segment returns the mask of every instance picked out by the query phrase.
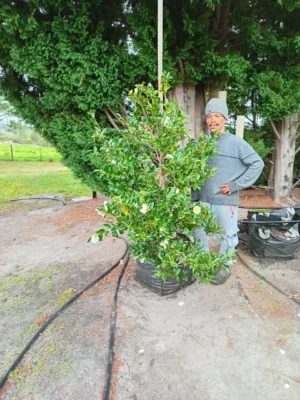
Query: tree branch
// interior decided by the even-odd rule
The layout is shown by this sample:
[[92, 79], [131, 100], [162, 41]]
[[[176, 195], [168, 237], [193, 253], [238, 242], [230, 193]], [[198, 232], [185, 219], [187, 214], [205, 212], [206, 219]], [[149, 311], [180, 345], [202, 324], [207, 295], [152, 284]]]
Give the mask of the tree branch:
[[249, 120], [253, 125], [254, 123], [254, 122], [249, 116], [245, 116], [245, 118]]
[[300, 183], [300, 179], [298, 179], [295, 184], [292, 185], [291, 189], [293, 189]]
[[104, 109], [104, 112], [110, 123], [115, 129], [119, 130], [119, 128], [117, 124], [115, 122], [113, 118], [110, 114], [108, 110], [109, 109]]
[[109, 107], [107, 108], [110, 113], [114, 118], [116, 120], [118, 120], [118, 118], [116, 114], [115, 115], [114, 111]]
[[128, 121], [128, 117], [127, 112], [125, 105], [121, 103], [120, 106], [122, 110], [123, 118], [126, 122]]
[[180, 72], [183, 76], [184, 74], [184, 68], [182, 60], [181, 59], [178, 61], [179, 69]]
[[271, 126], [273, 129], [275, 135], [278, 140], [281, 141], [281, 138], [279, 133], [273, 121], [272, 120], [268, 121], [270, 122]]
[[217, 5], [215, 9], [215, 13], [214, 13], [212, 21], [213, 27], [213, 29], [217, 30], [218, 29], [219, 29], [220, 22], [221, 16], [221, 6], [219, 5]]
[[296, 155], [300, 150], [300, 146], [296, 149], [295, 153], [295, 157]]
[[220, 21], [220, 34], [219, 38], [220, 42], [217, 48], [219, 51], [223, 50], [225, 46], [226, 40], [229, 30], [229, 17], [231, 6], [231, 0], [228, 0], [225, 6], [222, 7], [222, 15]]
[[298, 115], [299, 117], [297, 121], [295, 121], [296, 127], [296, 135], [295, 140], [297, 140], [300, 136], [300, 129], [299, 131], [300, 125], [300, 112]]
[[161, 189], [165, 189], [165, 168], [162, 164], [163, 158], [163, 154], [161, 153], [159, 153], [157, 159], [157, 160], [159, 164], [158, 174], [159, 176], [159, 186]]

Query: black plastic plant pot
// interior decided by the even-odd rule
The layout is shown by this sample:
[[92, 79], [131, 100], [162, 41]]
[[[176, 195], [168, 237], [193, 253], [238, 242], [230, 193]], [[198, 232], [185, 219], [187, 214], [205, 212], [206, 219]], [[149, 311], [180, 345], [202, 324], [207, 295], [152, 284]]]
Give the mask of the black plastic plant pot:
[[282, 240], [273, 236], [267, 239], [262, 239], [259, 234], [259, 229], [262, 225], [259, 226], [252, 223], [249, 228], [248, 248], [251, 253], [257, 257], [273, 258], [280, 259], [291, 259], [295, 258], [298, 251], [300, 247], [300, 237], [288, 241], [286, 240]]
[[178, 281], [174, 279], [169, 277], [164, 281], [158, 277], [154, 277], [156, 270], [156, 266], [152, 263], [142, 263], [137, 260], [136, 267], [135, 280], [150, 290], [162, 296], [174, 293], [183, 288], [191, 284], [196, 281], [193, 277], [191, 269], [187, 269], [187, 280], [182, 281]]
[[[248, 211], [247, 216], [247, 220], [249, 220], [250, 221], [255, 214], [256, 216], [256, 220], [265, 221], [281, 221], [281, 217], [276, 215], [263, 215], [267, 213], [265, 213], [256, 211]], [[268, 214], [270, 214], [269, 212]]]

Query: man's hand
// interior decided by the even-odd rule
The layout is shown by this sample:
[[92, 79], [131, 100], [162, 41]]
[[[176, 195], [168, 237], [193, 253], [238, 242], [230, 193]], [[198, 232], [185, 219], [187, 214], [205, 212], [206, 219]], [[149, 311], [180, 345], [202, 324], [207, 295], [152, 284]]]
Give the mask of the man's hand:
[[225, 195], [231, 195], [231, 191], [229, 185], [230, 184], [223, 184], [225, 185], [221, 185], [220, 188], [220, 192]]

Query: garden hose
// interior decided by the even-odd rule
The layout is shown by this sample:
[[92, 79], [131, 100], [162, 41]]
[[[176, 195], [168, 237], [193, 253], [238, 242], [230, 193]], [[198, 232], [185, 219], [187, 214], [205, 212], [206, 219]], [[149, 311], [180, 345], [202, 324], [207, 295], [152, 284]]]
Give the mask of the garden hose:
[[[116, 322], [116, 316], [118, 292], [123, 275], [129, 260], [127, 240], [121, 239], [125, 242], [126, 248], [121, 258], [108, 269], [92, 282], [90, 283], [83, 289], [72, 297], [49, 317], [33, 336], [6, 372], [0, 379], [0, 389], [3, 387], [8, 378], [10, 373], [14, 370], [41, 334], [59, 314], [69, 306], [85, 292], [101, 280], [110, 273], [121, 263], [124, 265], [120, 273], [114, 297], [113, 309], [111, 313], [111, 317], [109, 345], [109, 354], [107, 372], [105, 393], [109, 393], [112, 372], [113, 356], [114, 342]], [[107, 399], [110, 397], [104, 397]]]
[[110, 318], [109, 346], [107, 360], [108, 358], [107, 366], [105, 384], [103, 395], [103, 400], [109, 400], [110, 394], [111, 385], [113, 369], [114, 350], [115, 336], [116, 325], [117, 309], [117, 302], [120, 284], [126, 268], [129, 260], [129, 256], [127, 252], [126, 259], [123, 261], [124, 265], [120, 273], [115, 291], [113, 305]]
[[246, 219], [239, 219], [238, 222], [240, 222], [244, 224], [259, 224], [270, 225], [277, 224], [281, 225], [288, 224], [293, 224], [299, 222], [300, 222], [300, 219], [292, 219], [288, 221], [259, 221], [253, 220], [249, 221]]
[[56, 198], [44, 197], [26, 197], [28, 198], [23, 198], [13, 199], [9, 201], [11, 202], [27, 200], [49, 200], [60, 201], [65, 205], [67, 204], [65, 200]]
[[268, 207], [264, 206], [257, 206], [253, 207], [249, 206], [239, 206], [237, 207], [243, 209], [256, 210], [276, 210], [290, 208], [296, 208], [294, 207], [300, 206], [299, 204], [294, 204], [296, 205], [279, 206], [272, 206]]
[[266, 221], [248, 220], [241, 220], [237, 221], [240, 223], [250, 224], [258, 224], [271, 225], [280, 224], [278, 225], [284, 224], [291, 224], [300, 223], [300, 218], [299, 220], [295, 220], [281, 221]]

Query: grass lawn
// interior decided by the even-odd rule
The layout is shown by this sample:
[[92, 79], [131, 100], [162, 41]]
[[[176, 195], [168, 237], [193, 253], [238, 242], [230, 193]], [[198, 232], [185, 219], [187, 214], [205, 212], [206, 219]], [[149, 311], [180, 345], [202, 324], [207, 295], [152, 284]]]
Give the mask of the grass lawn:
[[78, 180], [74, 178], [70, 170], [61, 164], [57, 163], [31, 162], [8, 162], [0, 161], [0, 203], [5, 203], [13, 199], [34, 195], [60, 195], [66, 198], [82, 196], [91, 196], [92, 190], [84, 185]]
[[[61, 159], [61, 155], [53, 148], [43, 147], [31, 145], [25, 145], [13, 144], [12, 147], [13, 153], [13, 157], [14, 161], [29, 161], [42, 162], [40, 161], [48, 162], [50, 161], [55, 162], [59, 162]], [[7, 144], [0, 144], [0, 161], [12, 161], [11, 149], [11, 145]]]

